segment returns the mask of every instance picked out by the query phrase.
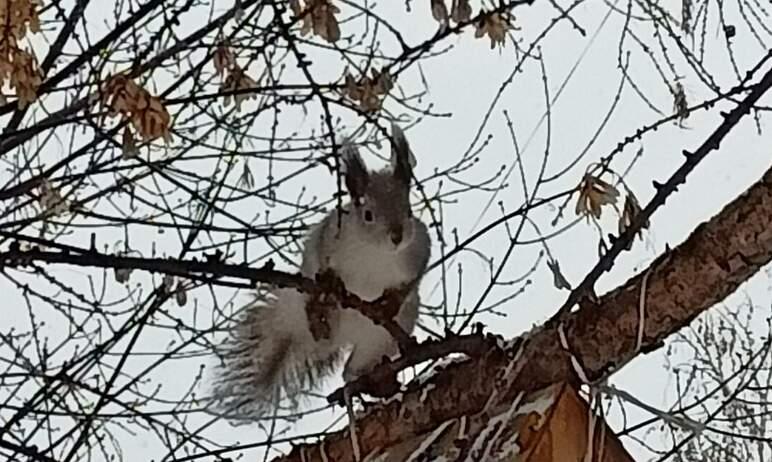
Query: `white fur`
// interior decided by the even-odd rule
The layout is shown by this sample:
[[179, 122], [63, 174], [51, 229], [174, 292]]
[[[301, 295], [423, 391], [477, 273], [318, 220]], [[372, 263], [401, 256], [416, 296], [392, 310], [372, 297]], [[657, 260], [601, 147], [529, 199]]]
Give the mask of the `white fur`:
[[[394, 356], [398, 347], [389, 332], [355, 309], [343, 307], [329, 311], [330, 338], [315, 340], [311, 332], [306, 309], [307, 295], [290, 288], [274, 290], [265, 301], [248, 306], [241, 315], [232, 338], [222, 347], [220, 374], [214, 384], [213, 396], [228, 416], [247, 419], [263, 416], [281, 401], [290, 401], [290, 406], [295, 406], [300, 395], [333, 373], [343, 350], [351, 351], [343, 372], [344, 380], [350, 381], [366, 373], [380, 362], [383, 356]], [[426, 226], [409, 213], [409, 183], [412, 153], [399, 127], [393, 130], [392, 156], [393, 169], [368, 173], [356, 148], [349, 144], [344, 145], [344, 163], [350, 164], [345, 179], [353, 200], [340, 215], [335, 210], [313, 229], [305, 242], [301, 273], [310, 279], [329, 268], [343, 281], [347, 291], [366, 301], [376, 300], [388, 289], [398, 289], [407, 283], [417, 282], [427, 265], [430, 251], [430, 239]], [[395, 320], [407, 334], [411, 333], [415, 325], [419, 302], [416, 288], [403, 301]]]
[[[403, 242], [397, 248], [385, 238], [381, 245], [374, 245], [346, 229], [340, 230], [331, 254], [326, 256], [326, 262], [321, 262], [316, 256], [315, 247], [322, 238], [322, 233], [337, 232], [336, 226], [325, 229], [325, 221], [314, 229], [307, 242], [302, 271], [305, 276], [313, 277], [323, 266], [333, 268], [344, 283], [348, 291], [367, 301], [372, 301], [381, 296], [386, 289], [397, 288], [419, 276], [410, 272], [405, 250], [412, 244], [412, 240]], [[355, 309], [342, 309], [331, 328], [331, 340], [315, 342], [310, 333], [305, 307], [306, 297], [289, 288], [277, 304], [285, 308], [276, 312], [282, 317], [277, 324], [293, 332], [293, 336], [303, 344], [299, 349], [309, 351], [320, 349], [338, 350], [342, 348], [350, 348], [352, 352], [344, 372], [344, 379], [348, 381], [366, 372], [385, 356], [391, 356], [396, 353], [396, 344], [388, 332]], [[401, 309], [395, 321], [407, 332], [412, 332], [417, 314], [410, 309]], [[404, 306], [417, 304], [417, 298], [414, 292]]]

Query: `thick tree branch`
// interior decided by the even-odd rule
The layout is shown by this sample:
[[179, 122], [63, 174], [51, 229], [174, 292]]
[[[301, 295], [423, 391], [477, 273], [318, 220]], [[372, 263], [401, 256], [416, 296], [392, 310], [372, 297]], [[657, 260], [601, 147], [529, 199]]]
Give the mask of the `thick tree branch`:
[[[261, 267], [257, 268], [244, 264], [229, 264], [224, 262], [220, 253], [206, 254], [204, 259], [148, 258], [106, 254], [97, 251], [95, 245], [88, 249], [62, 244], [39, 238], [0, 231], [0, 236], [14, 239], [7, 251], [0, 252], [0, 270], [9, 267], [22, 267], [35, 263], [50, 263], [65, 264], [82, 267], [140, 270], [156, 273], [167, 274], [214, 284], [233, 285], [220, 280], [227, 277], [250, 281], [251, 285], [263, 283], [278, 287], [292, 287], [311, 295], [308, 309], [313, 333], [325, 337], [324, 330], [330, 328], [314, 318], [313, 314], [325, 308], [327, 298], [345, 308], [358, 310], [388, 331], [397, 341], [403, 351], [416, 345], [414, 340], [393, 320], [403, 299], [414, 286], [415, 282], [385, 291], [381, 297], [371, 301], [367, 301], [348, 291], [336, 273], [330, 270], [318, 274], [314, 280], [297, 273], [290, 273], [273, 269], [273, 263], [270, 259]], [[21, 249], [20, 240], [57, 250], [43, 250], [39, 247]]]
[[[312, 291], [315, 286], [314, 281], [297, 274], [274, 270], [270, 261], [258, 269], [247, 265], [229, 264], [220, 260], [221, 256], [216, 254], [208, 255], [203, 259], [147, 258], [105, 254], [94, 250], [89, 250], [47, 242], [43, 245], [58, 248], [58, 251], [42, 250], [36, 247], [26, 250], [21, 249], [19, 243], [14, 241], [9, 249], [0, 253], [0, 268], [22, 266], [35, 262], [68, 264], [73, 266], [139, 270], [192, 278], [197, 275], [210, 275], [220, 277], [231, 277], [256, 283], [261, 282], [283, 287], [294, 287], [306, 292]], [[17, 236], [22, 241], [36, 242], [40, 240], [27, 236]]]
[[[595, 266], [572, 292], [556, 314], [550, 319], [550, 323], [557, 321], [571, 309], [583, 298], [593, 292], [594, 284], [603, 273], [610, 270], [613, 266], [614, 262], [621, 252], [629, 247], [644, 224], [648, 222], [655, 211], [664, 205], [667, 198], [675, 192], [681, 184], [685, 183], [687, 177], [706, 156], [712, 151], [718, 151], [720, 144], [736, 125], [744, 115], [748, 114], [761, 97], [772, 87], [772, 69], [770, 69], [739, 104], [729, 112], [722, 112], [723, 121], [693, 153], [684, 150], [683, 154], [685, 158], [683, 164], [662, 184], [654, 182], [656, 192], [654, 196], [622, 234], [614, 240], [611, 247], [599, 260]], [[772, 54], [771, 50], [760, 62], [765, 62]]]
[[[595, 304], [585, 304], [577, 311], [566, 316], [562, 324], [554, 323], [528, 334], [522, 357], [524, 365], [506, 391], [494, 379], [509, 363], [506, 353], [492, 349], [483, 356], [450, 365], [426, 382], [405, 392], [402, 399], [374, 408], [356, 424], [362, 453], [390, 446], [411, 437], [431, 430], [444, 421], [479, 412], [496, 388], [502, 400], [510, 400], [522, 391], [532, 391], [560, 381], [580, 381], [571, 361], [572, 354], [583, 369], [581, 373], [592, 381], [606, 377], [637, 355], [661, 347], [665, 338], [691, 322], [694, 318], [732, 293], [772, 259], [772, 168], [761, 179], [709, 221], [697, 227], [686, 241], [654, 262], [650, 268], [633, 277], [620, 287], [600, 297]], [[346, 432], [337, 432], [318, 444], [297, 447], [282, 461], [321, 460], [322, 447], [327, 460], [351, 461], [350, 440]], [[647, 274], [642, 337], [639, 345], [640, 298], [644, 278]], [[565, 333], [570, 353], [560, 346], [559, 335], [561, 328]], [[431, 387], [431, 393], [423, 393], [424, 387]]]

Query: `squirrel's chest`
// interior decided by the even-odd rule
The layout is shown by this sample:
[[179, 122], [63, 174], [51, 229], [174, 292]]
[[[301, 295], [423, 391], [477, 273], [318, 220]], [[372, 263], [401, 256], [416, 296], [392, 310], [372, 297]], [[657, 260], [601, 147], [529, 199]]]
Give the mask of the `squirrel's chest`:
[[331, 259], [330, 266], [334, 268], [345, 284], [347, 289], [351, 292], [366, 300], [373, 300], [381, 296], [384, 290], [388, 288], [395, 288], [402, 284], [410, 281], [415, 276], [407, 274], [406, 266], [403, 262], [405, 257], [402, 253], [374, 248], [363, 244], [354, 243], [339, 247]]

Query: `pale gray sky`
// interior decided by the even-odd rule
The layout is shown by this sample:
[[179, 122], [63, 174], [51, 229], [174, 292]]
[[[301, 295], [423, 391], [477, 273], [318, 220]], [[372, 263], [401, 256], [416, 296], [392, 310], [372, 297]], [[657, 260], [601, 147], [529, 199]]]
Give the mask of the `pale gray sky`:
[[[529, 60], [511, 81], [507, 81], [518, 58], [510, 42], [501, 50], [490, 50], [487, 39], [475, 40], [470, 30], [439, 45], [453, 47], [446, 54], [423, 61], [420, 68], [430, 86], [421, 103], [432, 102], [432, 112], [449, 116], [425, 119], [406, 133], [418, 158], [417, 177], [422, 178], [458, 160], [468, 149], [479, 150], [487, 136], [493, 136], [479, 154], [480, 162], [459, 178], [471, 182], [491, 177], [503, 167], [508, 171], [515, 158], [503, 111], [511, 116], [531, 189], [544, 156], [546, 133], [544, 88], [538, 61]], [[559, 22], [537, 49], [544, 59], [551, 104], [551, 137], [547, 176], [560, 172], [584, 149], [611, 106], [621, 79], [616, 54], [625, 17], [616, 12], [605, 18], [610, 6], [606, 2], [587, 0], [572, 16], [588, 35], [583, 37], [566, 21]], [[701, 164], [687, 182], [654, 217], [644, 242], [636, 241], [632, 251], [622, 255], [613, 271], [600, 279], [598, 293], [616, 287], [670, 246], [678, 245], [698, 223], [707, 219], [759, 177], [769, 165], [770, 134], [758, 136], [752, 118], [745, 118], [720, 148]], [[652, 180], [664, 180], [681, 164], [681, 149], [694, 149], [721, 120], [718, 110], [694, 113], [681, 129], [671, 123], [626, 147], [611, 166], [621, 174], [642, 146], [644, 153], [625, 180], [643, 204], [653, 195]], [[555, 288], [544, 259], [528, 283], [499, 287], [490, 292], [490, 302], [525, 287], [521, 294], [498, 309], [504, 316], [490, 314], [479, 317], [491, 330], [510, 338], [551, 316], [568, 294]], [[661, 117], [638, 98], [629, 85], [625, 85], [618, 106], [593, 147], [565, 175], [543, 186], [538, 196], [547, 196], [577, 185], [587, 167], [612, 151], [620, 140]], [[488, 191], [463, 194], [442, 210], [447, 240], [452, 243], [451, 229], [457, 228], [461, 238], [500, 216], [499, 200], [509, 212], [522, 204], [523, 194], [517, 168], [494, 198]], [[650, 405], [666, 408], [673, 400], [672, 378], [663, 368], [663, 350], [638, 358], [609, 380]], [[547, 242], [569, 282], [577, 283], [597, 260], [597, 229], [583, 220]], [[423, 2], [412, 2], [413, 11], [407, 14], [404, 2], [382, 1], [371, 8], [400, 26], [409, 45], [425, 39], [436, 26]], [[175, 359], [154, 372], [148, 390], [161, 383], [159, 396], [172, 401], [188, 389], [201, 364], [211, 365], [212, 358]], [[629, 39], [630, 73], [654, 104], [668, 114], [672, 109], [672, 97], [652, 64]], [[517, 8], [514, 36], [525, 49], [557, 14], [548, 2], [537, 0], [534, 5]], [[489, 279], [488, 265], [471, 253], [463, 253], [454, 262], [464, 264], [461, 306], [473, 307]], [[118, 430], [126, 460], [169, 459], [157, 436], [139, 429], [133, 434]], [[280, 197], [295, 199], [305, 186], [305, 197], [329, 198], [335, 183], [325, 168], [318, 168], [277, 190]], [[180, 247], [176, 233], [142, 229], [131, 230], [132, 245], [148, 256], [154, 244], [159, 254], [176, 255]], [[734, 83], [720, 30], [708, 28], [708, 66], [723, 89]], [[203, 430], [207, 437], [221, 444], [255, 442], [266, 436], [257, 425], [237, 427], [220, 422]], [[518, 246], [501, 279], [514, 280], [531, 269], [543, 245], [535, 243]], [[188, 294], [199, 306], [167, 309], [182, 319], [204, 322], [211, 317], [211, 296], [204, 288]], [[738, 33], [733, 47], [740, 71], [751, 68], [765, 53], [747, 33]], [[327, 410], [308, 417], [287, 429], [287, 435], [319, 432], [341, 412]], [[674, 58], [690, 103], [711, 96], [680, 57]], [[546, 235], [574, 221], [573, 199], [556, 228], [551, 225], [556, 209], [542, 208], [530, 216]], [[318, 113], [288, 112], [278, 129], [283, 133], [319, 127]], [[508, 243], [503, 227], [476, 243], [476, 250], [496, 260]], [[171, 349], [169, 331], [152, 329], [142, 338], [140, 351], [155, 352]], [[318, 58], [309, 50], [318, 79], [335, 79], [343, 73], [341, 61]], [[743, 289], [759, 306], [769, 306], [768, 277], [762, 273]], [[3, 281], [0, 286], [8, 296], [15, 324], [28, 328], [22, 296]], [[431, 306], [444, 301], [437, 269], [426, 278], [421, 293]], [[241, 217], [263, 212], [268, 205], [257, 198], [233, 204], [231, 210]], [[52, 267], [50, 271], [82, 288], [85, 284], [82, 268]], [[452, 307], [458, 290], [455, 264], [448, 266], [447, 292]], [[418, 89], [419, 74], [414, 66], [398, 82], [409, 92]], [[67, 336], [58, 317], [52, 317], [47, 327], [52, 338]], [[269, 136], [270, 116], [249, 127], [251, 134]], [[123, 238], [123, 230], [100, 231], [99, 241], [108, 244]], [[107, 295], [118, 300], [127, 290], [108, 277]], [[126, 372], [139, 371], [156, 356], [132, 358]], [[651, 454], [627, 438], [622, 441], [633, 454], [646, 460]], [[207, 10], [189, 15], [191, 31], [207, 21]], [[258, 187], [265, 185], [264, 164], [251, 162]], [[609, 213], [600, 221], [605, 233], [616, 230], [616, 218]], [[87, 246], [88, 229], [62, 239]], [[635, 30], [644, 42], [653, 43], [649, 26], [637, 25]], [[631, 405], [626, 410], [630, 422], [649, 416]], [[70, 149], [64, 146], [46, 153], [51, 164]], [[298, 70], [288, 68], [286, 82], [303, 82]], [[351, 127], [355, 115], [341, 109], [334, 110]], [[95, 28], [103, 31], [97, 16], [110, 13], [88, 10]], [[218, 303], [226, 303], [233, 292], [218, 289]], [[149, 277], [133, 275], [132, 285], [141, 281], [147, 294]], [[249, 250], [254, 257], [268, 248], [255, 242]], [[671, 443], [655, 435], [646, 441], [666, 447]], [[398, 114], [407, 111], [390, 101], [386, 107]], [[530, 240], [538, 236], [528, 224], [523, 235]], [[619, 414], [610, 417], [611, 428], [620, 429]], [[188, 416], [204, 424], [210, 419], [201, 413]], [[248, 69], [256, 75], [261, 73], [262, 60]], [[428, 193], [437, 192], [437, 181], [426, 184]], [[200, 175], [211, 169], [211, 163], [201, 162]], [[236, 305], [247, 301], [246, 293], [237, 295]], [[484, 205], [493, 198], [493, 205], [480, 217]], [[437, 329], [437, 323], [426, 318], [427, 327]], [[274, 207], [270, 214], [282, 214], [282, 208]], [[10, 180], [3, 171], [0, 184]], [[296, 167], [276, 164], [278, 170]], [[732, 106], [722, 103], [718, 109], [726, 110]], [[380, 162], [370, 155], [370, 166]], [[170, 189], [169, 200], [178, 196]], [[485, 114], [491, 115], [481, 128]], [[249, 101], [245, 110], [256, 107]], [[446, 182], [442, 188], [455, 188]]]

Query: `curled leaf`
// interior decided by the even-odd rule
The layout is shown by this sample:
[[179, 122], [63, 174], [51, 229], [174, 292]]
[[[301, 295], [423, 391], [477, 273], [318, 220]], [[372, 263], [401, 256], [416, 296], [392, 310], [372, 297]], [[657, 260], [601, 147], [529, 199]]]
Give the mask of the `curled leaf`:
[[290, 8], [295, 16], [298, 17], [302, 14], [303, 10], [300, 3], [300, 0], [289, 0], [289, 4]]
[[305, 0], [305, 8], [301, 8], [299, 0], [290, 0], [290, 7], [296, 17], [302, 17], [301, 35], [305, 35], [313, 31], [314, 34], [331, 43], [337, 41], [340, 37], [340, 31], [338, 22], [335, 15], [341, 11], [333, 4], [331, 0]]
[[[618, 226], [618, 231], [620, 235], [626, 231], [631, 226], [633, 222], [642, 210], [638, 201], [634, 194], [631, 191], [627, 190], [624, 204], [622, 212], [619, 217]], [[642, 239], [642, 230], [649, 228], [649, 221], [645, 220], [636, 234]], [[632, 246], [632, 242], [630, 242], [627, 247], [628, 251]]]
[[683, 86], [680, 82], [676, 82], [673, 86], [673, 90], [672, 90], [674, 102], [674, 113], [677, 117], [679, 127], [683, 127], [683, 122], [690, 116], [685, 90]]
[[449, 15], [447, 7], [444, 0], [430, 0], [432, 15], [435, 20], [439, 22], [442, 26], [446, 26], [449, 21]]
[[175, 280], [173, 275], [167, 274], [165, 274], [163, 280], [163, 288], [165, 293], [170, 294], [173, 292], [174, 286], [174, 282]]
[[133, 158], [137, 156], [139, 152], [133, 135], [131, 132], [130, 127], [126, 126], [123, 133], [122, 138], [122, 159], [129, 159]]
[[392, 78], [386, 69], [379, 71], [373, 69], [371, 72], [372, 77], [364, 75], [358, 80], [347, 72], [344, 77], [344, 83], [343, 94], [350, 99], [359, 103], [360, 109], [365, 112], [374, 112], [381, 108], [382, 99], [393, 87], [393, 82]]
[[258, 82], [252, 78], [240, 67], [234, 63], [227, 77], [221, 87], [221, 91], [227, 93], [224, 97], [224, 103], [227, 107], [230, 103], [232, 98], [237, 110], [240, 110], [242, 102], [247, 100], [256, 98], [256, 92], [247, 90], [258, 88]]
[[377, 94], [382, 96], [387, 94], [393, 87], [393, 80], [387, 69], [383, 69], [380, 71], [378, 71], [374, 68], [371, 70], [372, 78], [375, 82], [375, 91]]
[[590, 174], [586, 174], [583, 179], [579, 187], [579, 197], [576, 205], [575, 212], [577, 215], [589, 217], [591, 215], [597, 219], [601, 217], [601, 210], [603, 206], [616, 204], [620, 192], [612, 185]]
[[159, 98], [155, 96], [151, 96], [147, 102], [147, 108], [143, 111], [138, 112], [132, 117], [132, 121], [143, 139], [150, 140], [162, 137], [167, 143], [172, 139], [169, 130], [171, 117], [168, 111]]
[[[15, 50], [13, 60], [13, 62], [8, 64], [13, 67], [9, 73], [10, 77], [9, 81], [11, 88], [15, 88], [17, 98], [17, 108], [23, 109], [37, 98], [37, 90], [42, 81], [42, 74], [39, 69], [37, 61], [34, 55], [24, 50]], [[3, 79], [0, 79], [1, 84]]]
[[125, 76], [119, 74], [109, 78], [103, 87], [102, 104], [109, 107], [111, 116], [121, 115], [125, 119], [129, 120], [136, 131], [144, 140], [151, 140], [161, 137], [167, 142], [171, 141], [170, 131], [169, 133], [171, 118], [168, 111], [159, 97], [154, 96]]
[[61, 215], [69, 210], [70, 204], [62, 196], [58, 189], [57, 189], [46, 179], [41, 182], [39, 188], [39, 202], [44, 213], [54, 216]]
[[213, 56], [213, 62], [217, 75], [224, 75], [226, 71], [236, 65], [235, 55], [226, 41], [221, 41], [217, 47]]
[[241, 0], [236, 0], [234, 6], [234, 15], [233, 13], [234, 20], [238, 21], [242, 20], [245, 14], [245, 11], [241, 4]]
[[[42, 73], [39, 68], [35, 54], [32, 50], [23, 49], [21, 42], [25, 39], [27, 32], [40, 32], [40, 25], [38, 10], [41, 6], [39, 0], [15, 0], [11, 1], [3, 0], [0, 4], [0, 22], [3, 26], [0, 35], [0, 90], [7, 84], [17, 98], [17, 108], [23, 109], [37, 98], [37, 91], [42, 81]], [[0, 99], [5, 99], [4, 95]]]
[[128, 282], [130, 278], [131, 270], [130, 268], [114, 268], [114, 274], [115, 280], [119, 283], [123, 284]]
[[248, 163], [246, 160], [244, 163], [242, 174], [239, 180], [240, 185], [245, 188], [250, 190], [254, 188], [254, 178]]
[[175, 300], [178, 306], [182, 306], [186, 305], [187, 301], [187, 293], [185, 288], [181, 281], [177, 283], [175, 291]]
[[478, 38], [488, 35], [491, 43], [491, 49], [495, 48], [497, 45], [503, 47], [506, 39], [506, 35], [509, 30], [515, 29], [510, 23], [509, 17], [497, 12], [487, 14], [483, 15], [476, 25], [475, 37]]
[[471, 18], [472, 10], [471, 6], [469, 4], [469, 0], [453, 0], [452, 4], [451, 13], [451, 18], [454, 22], [459, 23], [467, 21]]

